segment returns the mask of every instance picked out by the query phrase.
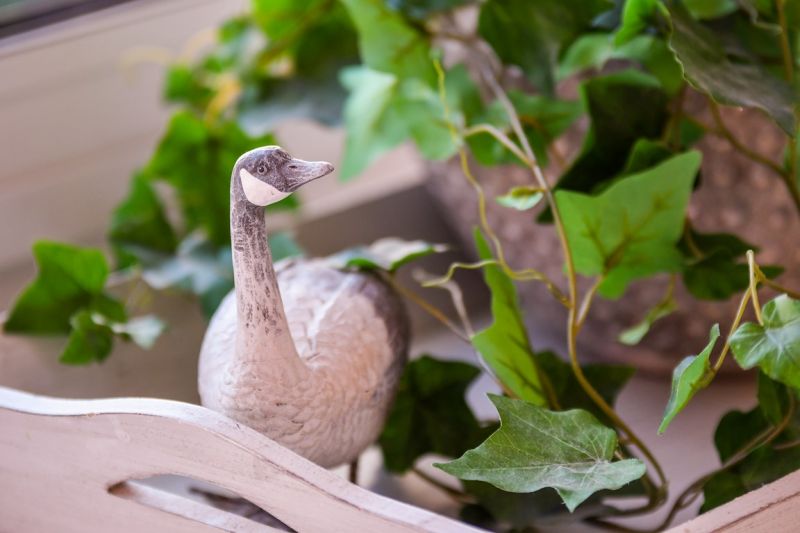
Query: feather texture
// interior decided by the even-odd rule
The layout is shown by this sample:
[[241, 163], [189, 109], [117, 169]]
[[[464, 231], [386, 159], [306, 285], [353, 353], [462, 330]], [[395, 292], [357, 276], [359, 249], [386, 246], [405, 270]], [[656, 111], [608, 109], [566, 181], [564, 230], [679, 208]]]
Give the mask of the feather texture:
[[199, 372], [199, 388], [203, 404], [255, 429], [320, 465], [329, 467], [351, 461], [379, 436], [406, 359], [409, 333], [407, 316], [401, 300], [383, 281], [368, 273], [339, 271], [318, 260], [291, 260], [276, 264], [275, 269], [284, 312], [297, 353], [308, 371], [297, 379], [286, 377], [282, 363], [284, 354], [273, 353], [237, 354], [237, 311], [235, 290], [226, 297], [212, 319], [201, 349]]

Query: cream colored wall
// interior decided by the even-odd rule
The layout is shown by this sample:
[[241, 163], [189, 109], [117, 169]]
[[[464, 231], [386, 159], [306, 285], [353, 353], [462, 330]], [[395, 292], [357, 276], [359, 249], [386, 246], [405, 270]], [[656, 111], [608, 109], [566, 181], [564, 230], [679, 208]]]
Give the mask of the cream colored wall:
[[[247, 6], [247, 0], [139, 0], [0, 41], [0, 310], [31, 273], [30, 245], [38, 237], [92, 244], [100, 243], [111, 208], [124, 196], [130, 172], [147, 160], [171, 112], [160, 100], [163, 68], [154, 64], [123, 65], [146, 46], [162, 48], [179, 55], [189, 40]], [[301, 216], [314, 218], [417, 183], [423, 176], [413, 150], [404, 146], [382, 159], [360, 179], [343, 186], [334, 178], [324, 179], [302, 190], [306, 205]], [[341, 133], [301, 121], [281, 127], [278, 132], [285, 147], [302, 157], [338, 161], [343, 141]]]

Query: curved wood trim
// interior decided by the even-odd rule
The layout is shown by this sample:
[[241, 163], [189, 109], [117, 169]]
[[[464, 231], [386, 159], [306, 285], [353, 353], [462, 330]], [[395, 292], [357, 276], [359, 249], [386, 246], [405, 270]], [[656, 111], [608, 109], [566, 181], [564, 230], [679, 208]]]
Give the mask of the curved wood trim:
[[671, 529], [666, 533], [708, 533], [720, 531], [742, 533], [780, 533], [800, 530], [800, 471], [796, 471], [780, 479], [737, 498], [726, 504], [705, 513], [692, 520]]
[[478, 530], [464, 524], [369, 492], [315, 465], [256, 432], [204, 407], [174, 401], [132, 398], [93, 400], [69, 400], [36, 396], [0, 386], [0, 520], [3, 528], [19, 533], [49, 531], [77, 532], [108, 531], [111, 523], [114, 531], [242, 531], [225, 521], [224, 512], [215, 520], [198, 521], [110, 494], [107, 489], [121, 482], [162, 474], [184, 475], [219, 485], [255, 503], [297, 531], [474, 532]]

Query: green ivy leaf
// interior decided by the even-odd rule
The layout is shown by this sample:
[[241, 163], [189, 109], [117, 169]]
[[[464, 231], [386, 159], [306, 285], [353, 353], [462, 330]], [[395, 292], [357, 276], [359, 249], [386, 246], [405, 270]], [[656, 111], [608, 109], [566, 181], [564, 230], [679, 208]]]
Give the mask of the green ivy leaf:
[[172, 227], [167, 219], [160, 201], [150, 182], [141, 174], [135, 174], [132, 180], [129, 194], [115, 209], [112, 215], [108, 234], [109, 240], [116, 253], [119, 266], [124, 268], [135, 262], [135, 257], [128, 251], [131, 247], [136, 248], [145, 248], [164, 253], [173, 253], [177, 245], [177, 240]]
[[[432, 159], [444, 159], [455, 153], [458, 147], [452, 137], [438, 92], [418, 79], [401, 80], [393, 75], [361, 67], [353, 67], [343, 70], [341, 81], [351, 92], [345, 106], [344, 117], [347, 134], [344, 157], [340, 176], [344, 179], [349, 179], [359, 174], [380, 155], [411, 137], [425, 158]], [[449, 118], [455, 121], [463, 121], [459, 114], [459, 104], [463, 92], [470, 90], [459, 69], [446, 78], [447, 95], [454, 115]]]
[[[134, 249], [143, 268], [142, 279], [155, 290], [177, 289], [198, 296], [204, 313], [208, 318], [212, 315], [222, 300], [234, 287], [231, 251], [229, 246], [215, 246], [200, 232], [194, 232], [181, 241], [174, 254], [164, 254], [145, 249]], [[273, 261], [303, 254], [301, 250], [288, 233], [279, 233], [268, 236]]]
[[393, 9], [402, 13], [406, 17], [415, 21], [423, 21], [432, 15], [476, 2], [476, 0], [386, 0], [387, 5]]
[[758, 372], [758, 384], [757, 395], [759, 408], [766, 421], [775, 426], [781, 423], [787, 408], [789, 396], [794, 393], [784, 385], [771, 379], [762, 372]]
[[671, 158], [650, 170], [620, 179], [596, 197], [570, 191], [557, 191], [555, 196], [564, 224], [570, 249], [578, 272], [587, 276], [605, 276], [598, 292], [606, 297], [615, 298], [623, 294], [630, 281], [659, 272], [674, 272], [681, 268], [681, 256], [675, 246], [682, 233], [685, 210], [695, 176], [700, 164], [700, 152], [689, 152]]
[[708, 385], [713, 377], [713, 374], [709, 359], [715, 345], [720, 335], [719, 325], [715, 324], [711, 329], [709, 342], [703, 350], [697, 356], [689, 356], [682, 360], [674, 370], [670, 395], [662, 421], [657, 432], [663, 433], [677, 414], [682, 411], [697, 392]]
[[726, 300], [731, 296], [740, 292], [748, 286], [748, 269], [747, 265], [735, 262], [721, 252], [716, 252], [702, 259], [690, 261], [687, 265], [683, 274], [684, 285], [695, 298], [709, 300]]
[[[704, 501], [700, 512], [705, 512], [730, 501], [742, 495], [795, 471], [800, 463], [800, 447], [794, 446], [779, 449], [774, 446], [762, 446], [757, 448], [744, 459], [727, 470], [714, 475], [704, 486]], [[732, 411], [723, 416], [716, 429], [714, 440], [721, 461], [725, 461], [766, 431], [773, 425], [767, 421], [761, 409], [757, 407], [749, 412]], [[774, 444], [793, 442], [797, 440], [797, 422], [796, 420], [775, 440]]]
[[454, 461], [436, 466], [460, 479], [486, 481], [503, 490], [510, 492], [529, 493], [548, 487], [556, 489], [571, 512], [596, 491], [606, 489], [618, 489], [644, 475], [645, 467], [641, 461], [633, 459], [612, 462], [617, 443], [616, 433], [598, 422], [591, 414], [580, 410], [552, 412], [524, 401], [489, 395], [499, 412], [501, 427], [482, 444]]
[[[474, 347], [491, 368], [499, 380], [513, 393], [533, 404], [543, 406], [547, 404], [542, 388], [534, 356], [523, 320], [517, 292], [512, 280], [497, 265], [490, 265], [483, 268], [484, 279], [491, 292], [491, 304], [493, 323], [487, 328], [474, 335], [471, 340]], [[476, 228], [474, 234], [479, 257], [485, 260], [493, 258], [491, 251], [480, 230]]]
[[185, 64], [174, 64], [169, 66], [166, 73], [163, 96], [166, 101], [173, 103], [184, 103], [201, 108], [205, 107], [213, 96], [213, 90], [205, 85], [201, 80], [196, 70]]
[[479, 21], [479, 33], [492, 47], [504, 64], [511, 64], [520, 67], [532, 83], [547, 96], [554, 96], [555, 70], [561, 50], [567, 46], [583, 31], [589, 28], [593, 19], [609, 7], [604, 0], [540, 0], [536, 2], [525, 0], [489, 0], [481, 5]]
[[6, 332], [40, 334], [61, 334], [70, 332], [71, 317], [79, 310], [87, 309], [95, 305], [103, 305], [108, 308], [112, 299], [104, 294], [104, 287], [109, 271], [108, 265], [101, 251], [93, 248], [84, 248], [48, 241], [37, 241], [32, 248], [38, 271], [38, 275], [31, 284], [27, 286], [13, 305], [3, 327]]
[[154, 315], [146, 315], [130, 319], [124, 323], [113, 323], [108, 324], [114, 333], [126, 340], [131, 340], [141, 348], [149, 350], [154, 346], [156, 341], [166, 329], [166, 323]]
[[[569, 363], [564, 361], [552, 352], [546, 351], [536, 353], [536, 360], [539, 366], [548, 379], [561, 409], [579, 409], [589, 412], [602, 422], [608, 424], [612, 423], [586, 393], [578, 381]], [[617, 395], [633, 375], [635, 371], [633, 367], [622, 365], [598, 364], [587, 364], [582, 366], [584, 376], [605, 401], [608, 405], [614, 405]]]
[[318, 11], [325, 5], [325, 0], [251, 0], [252, 18], [271, 41], [280, 41], [297, 32], [299, 27], [303, 24], [309, 11], [314, 12]]
[[436, 75], [431, 58], [429, 45], [423, 35], [405, 21], [401, 14], [394, 11], [382, 0], [341, 0], [349, 12], [358, 32], [360, 50], [364, 64], [375, 70], [393, 74], [402, 79], [416, 78], [423, 81], [431, 87], [435, 87]]
[[[758, 251], [757, 247], [742, 240], [735, 235], [722, 233], [699, 233], [689, 226], [678, 246], [686, 257], [683, 272], [683, 282], [691, 294], [698, 299], [717, 300], [725, 300], [747, 288], [749, 284], [749, 267], [741, 261], [748, 250]], [[766, 266], [761, 269], [771, 279], [782, 272], [782, 268], [775, 266]]]
[[763, 305], [762, 311], [763, 325], [748, 322], [739, 326], [730, 338], [730, 345], [736, 360], [742, 368], [749, 369], [757, 366], [769, 377], [794, 388], [800, 387], [800, 301], [793, 299], [786, 295], [781, 295]]
[[690, 14], [696, 19], [712, 19], [722, 17], [731, 14], [739, 9], [739, 3], [735, 0], [684, 0], [684, 5]]
[[419, 240], [407, 241], [392, 237], [386, 237], [378, 240], [368, 246], [361, 246], [342, 251], [327, 258], [328, 264], [334, 268], [358, 268], [364, 270], [382, 270], [388, 272], [394, 272], [399, 268], [404, 265], [430, 255], [448, 251], [448, 247], [440, 244], [434, 244]]
[[685, 78], [698, 90], [710, 96], [716, 101], [723, 104], [760, 109], [766, 113], [790, 136], [795, 136], [795, 127], [794, 108], [797, 100], [795, 95], [787, 83], [771, 74], [760, 64], [743, 61], [743, 57], [738, 57], [734, 60], [728, 57], [723, 46], [712, 31], [693, 19], [687, 11], [677, 3], [671, 3], [669, 8], [672, 22], [672, 32], [668, 43], [683, 68]]
[[649, 35], [640, 35], [620, 46], [615, 46], [613, 36], [605, 33], [590, 33], [579, 37], [565, 53], [559, 64], [558, 79], [564, 79], [588, 69], [601, 70], [607, 62], [613, 59], [629, 60], [638, 63], [658, 80], [664, 91], [669, 95], [675, 95], [683, 83], [682, 69], [663, 40]]
[[536, 206], [541, 200], [543, 196], [542, 190], [538, 187], [526, 186], [518, 186], [511, 189], [505, 195], [495, 198], [498, 204], [521, 211], [529, 210]]
[[347, 94], [337, 78], [338, 66], [323, 75], [311, 77], [299, 75], [289, 78], [268, 79], [259, 83], [258, 90], [245, 93], [237, 115], [237, 122], [245, 133], [253, 137], [265, 135], [285, 121], [293, 119], [311, 119], [327, 126], [339, 126], [342, 118], [341, 113]]
[[[413, 139], [418, 149], [425, 158], [431, 160], [440, 160], [448, 158], [457, 151], [458, 146], [451, 133], [439, 93], [418, 79], [410, 79], [402, 82], [392, 107], [392, 111], [398, 122], [403, 121], [407, 126], [409, 136]], [[450, 117], [451, 120], [461, 120], [456, 117]], [[458, 108], [454, 109], [458, 114]]]
[[[557, 188], [574, 191], [593, 192], [598, 186], [619, 175], [624, 168], [631, 150], [635, 143], [642, 138], [653, 139], [660, 137], [667, 118], [667, 97], [657, 80], [646, 74], [632, 69], [590, 79], [581, 85], [582, 98], [591, 120], [591, 125], [580, 154], [558, 181]], [[539, 220], [550, 220], [549, 209]], [[638, 102], [635, 107], [630, 102]]]
[[[239, 70], [238, 77], [243, 86], [237, 111], [239, 125], [252, 136], [264, 135], [286, 119], [309, 118], [330, 126], [338, 125], [341, 119], [341, 108], [346, 94], [337, 79], [337, 72], [344, 66], [358, 63], [357, 35], [346, 9], [341, 3], [322, 0], [256, 0], [253, 4], [253, 16], [246, 21], [257, 25], [267, 36], [268, 43], [265, 47], [261, 42], [251, 43], [242, 38], [244, 46], [233, 39], [237, 46], [228, 53], [244, 64], [236, 68], [232, 67], [221, 69], [225, 71]], [[234, 48], [233, 43], [221, 47]]]
[[441, 361], [426, 355], [409, 363], [400, 381], [396, 398], [379, 440], [386, 467], [389, 471], [399, 473], [404, 472], [413, 466], [417, 458], [429, 452], [451, 457], [456, 457], [480, 443], [489, 433], [479, 424], [465, 400], [466, 388], [481, 374], [479, 369], [463, 362]]
[[654, 23], [654, 20], [660, 10], [665, 9], [659, 0], [626, 0], [624, 4], [621, 23], [614, 37], [614, 41], [617, 46], [623, 45], [629, 42]]
[[[513, 90], [507, 94], [520, 119], [525, 135], [541, 165], [546, 166], [549, 160], [547, 147], [558, 138], [584, 113], [582, 101], [561, 100], [539, 95], [532, 95]], [[469, 136], [468, 143], [477, 160], [484, 165], [491, 165], [507, 163], [519, 163], [518, 159], [491, 135], [484, 133]], [[510, 129], [510, 122], [504, 107], [499, 101], [493, 101], [474, 123], [489, 123], [504, 131]]]
[[344, 118], [347, 135], [341, 173], [342, 179], [349, 179], [359, 174], [380, 155], [403, 142], [408, 137], [405, 124], [396, 124], [386, 119], [397, 89], [398, 79], [393, 75], [361, 67], [353, 67], [343, 71], [341, 81], [351, 92], [344, 109]]
[[[568, 527], [585, 518], [607, 514], [610, 508], [600, 503], [603, 493], [597, 493], [584, 502], [574, 513], [567, 512], [561, 498], [555, 490], [546, 488], [533, 493], [512, 493], [501, 490], [488, 483], [477, 481], [461, 481], [465, 491], [476, 498], [479, 504], [471, 510], [491, 514], [489, 523], [472, 523], [485, 529], [503, 531], [528, 531], [532, 528], [546, 525], [548, 530], [557, 531], [560, 526]], [[465, 520], [463, 508], [461, 519]], [[614, 496], [620, 496], [619, 492], [615, 492]]]
[[199, 296], [205, 315], [210, 317], [224, 297], [233, 287], [233, 274], [230, 248], [226, 247], [216, 247], [197, 232], [186, 237], [179, 245], [174, 255], [158, 254], [141, 251], [139, 258], [143, 266], [142, 276], [145, 282], [155, 290], [177, 289], [185, 291]]
[[669, 315], [677, 309], [677, 304], [674, 298], [670, 295], [648, 310], [644, 318], [637, 324], [621, 332], [618, 337], [619, 342], [631, 346], [638, 344], [642, 340], [657, 321]]
[[243, 153], [260, 146], [277, 144], [272, 136], [250, 137], [233, 122], [224, 122], [210, 126], [190, 111], [178, 111], [171, 119], [167, 129], [149, 163], [142, 171], [148, 179], [163, 179], [174, 187], [187, 229], [191, 230], [202, 228], [215, 245], [221, 246], [230, 244], [229, 200], [230, 196], [230, 174], [237, 159]]
[[722, 471], [713, 475], [705, 484], [703, 488], [704, 501], [700, 509], [701, 513], [705, 512], [724, 504], [748, 492], [740, 476], [733, 472], [727, 471]]
[[268, 242], [274, 262], [285, 258], [296, 257], [304, 256], [304, 251], [289, 232], [277, 232], [268, 236]]
[[88, 310], [80, 310], [71, 319], [71, 331], [64, 349], [59, 359], [61, 363], [71, 365], [86, 365], [94, 362], [99, 363], [104, 361], [113, 349], [115, 336], [127, 341], [132, 341], [145, 350], [153, 347], [157, 339], [166, 328], [166, 324], [154, 315], [148, 315], [118, 322], [108, 316]]
[[70, 320], [72, 329], [65, 348], [59, 360], [62, 364], [75, 365], [85, 365], [94, 362], [102, 362], [108, 357], [113, 347], [113, 332], [110, 327], [95, 320], [90, 311], [83, 310], [76, 313]]
[[628, 175], [643, 171], [653, 167], [675, 154], [666, 146], [662, 142], [648, 139], [640, 139], [633, 145], [621, 174]]

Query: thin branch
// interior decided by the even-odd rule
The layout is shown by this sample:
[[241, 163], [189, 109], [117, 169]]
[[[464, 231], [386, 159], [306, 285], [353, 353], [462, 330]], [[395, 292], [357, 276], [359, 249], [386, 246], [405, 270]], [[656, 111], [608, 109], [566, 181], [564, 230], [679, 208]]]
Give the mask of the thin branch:
[[[789, 31], [785, 11], [785, 0], [776, 0], [775, 2], [779, 23], [781, 29], [780, 38], [780, 42], [784, 67], [785, 77], [789, 84], [793, 86], [794, 78], [794, 62], [789, 41]], [[797, 165], [797, 140], [790, 137], [788, 139], [788, 157], [789, 159], [787, 172], [781, 176], [790, 192], [798, 210], [800, 210], [800, 189], [798, 188]], [[797, 116], [797, 111], [795, 107], [795, 119]]]
[[410, 470], [417, 476], [446, 494], [458, 503], [463, 504], [470, 503], [474, 503], [474, 500], [467, 494], [438, 480], [426, 473], [420, 468], [415, 466]]
[[529, 165], [530, 161], [522, 151], [508, 136], [493, 125], [481, 123], [470, 127], [463, 131], [464, 138], [483, 133], [487, 133], [493, 137], [525, 164]]
[[405, 287], [396, 281], [393, 277], [388, 275], [383, 277], [399, 294], [416, 304], [434, 318], [450, 330], [460, 339], [471, 346], [470, 339], [465, 332], [461, 331], [442, 311], [427, 301], [412, 290]]
[[780, 423], [764, 431], [746, 443], [717, 469], [701, 477], [686, 488], [678, 497], [664, 520], [656, 527], [649, 531], [655, 532], [664, 530], [669, 526], [678, 512], [692, 503], [698, 496], [704, 486], [713, 476], [734, 466], [743, 460], [753, 451], [763, 445], [767, 444], [779, 436], [785, 429], [793, 418], [796, 408], [796, 402], [793, 395], [789, 393], [789, 407]]
[[749, 288], [744, 293], [742, 297], [734, 319], [730, 327], [725, 343], [719, 356], [713, 368], [714, 375], [718, 372], [722, 366], [727, 355], [730, 349], [730, 344], [729, 339], [737, 328], [743, 317], [752, 294]]
[[[512, 128], [517, 135], [530, 162], [529, 167], [538, 185], [542, 188], [552, 212], [554, 221], [565, 259], [569, 289], [569, 308], [567, 329], [568, 337], [568, 350], [573, 373], [584, 391], [607, 417], [622, 431], [627, 435], [633, 445], [639, 449], [655, 469], [660, 481], [660, 487], [653, 489], [650, 495], [651, 503], [662, 501], [666, 492], [667, 480], [663, 469], [653, 454], [630, 427], [603, 398], [585, 376], [577, 357], [578, 311], [577, 276], [571, 252], [562, 219], [551, 189], [538, 163], [534, 153], [523, 131], [515, 108], [494, 76], [488, 69], [482, 69], [482, 74], [509, 116]], [[646, 483], [653, 483], [646, 477]]]
[[576, 326], [578, 332], [580, 331], [587, 317], [594, 297], [603, 281], [605, 280], [604, 276], [598, 276], [593, 283], [589, 290], [585, 294], [580, 306]]
[[786, 173], [785, 169], [767, 157], [752, 150], [741, 142], [730, 130], [724, 122], [718, 104], [709, 97], [708, 100], [709, 106], [716, 125], [718, 129], [709, 129], [711, 132], [723, 137], [738, 151], [748, 158], [765, 166], [771, 169], [781, 177]]
[[761, 312], [761, 306], [759, 300], [757, 287], [759, 279], [757, 277], [757, 267], [754, 258], [754, 253], [752, 250], [748, 250], [746, 254], [748, 264], [749, 278], [749, 285], [748, 289], [750, 292], [754, 311], [759, 324], [763, 325], [763, 320]]
[[800, 299], [800, 293], [789, 289], [779, 284], [768, 278], [767, 278], [763, 273], [760, 277], [760, 282], [776, 291], [787, 294], [789, 296], [795, 299]]
[[462, 324], [462, 327], [470, 339], [475, 336], [475, 331], [473, 327], [464, 303], [463, 294], [459, 285], [453, 280], [448, 278], [445, 280], [439, 280], [434, 284], [429, 283], [424, 280], [432, 278], [430, 274], [421, 269], [416, 269], [411, 275], [424, 287], [430, 287], [439, 288], [447, 291], [451, 298], [451, 302]]

